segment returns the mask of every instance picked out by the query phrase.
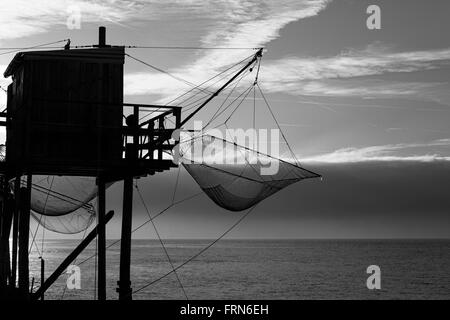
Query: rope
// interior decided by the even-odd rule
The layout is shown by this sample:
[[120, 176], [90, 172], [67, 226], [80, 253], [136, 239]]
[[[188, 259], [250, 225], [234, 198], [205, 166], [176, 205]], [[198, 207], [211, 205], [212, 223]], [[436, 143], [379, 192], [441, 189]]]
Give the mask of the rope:
[[[253, 55], [251, 55], [238, 62], [219, 73], [213, 77], [210, 78], [201, 83], [197, 86], [187, 91], [171, 100], [166, 103], [165, 102], [165, 106], [171, 104], [186, 95], [197, 89], [197, 87], [200, 87], [218, 77], [219, 77], [249, 59], [253, 57]], [[178, 103], [180, 105], [188, 101], [196, 96], [200, 93], [204, 93], [204, 92], [200, 91], [196, 93]], [[208, 85], [205, 89], [209, 88], [210, 87], [219, 81], [220, 81], [224, 78], [222, 77], [217, 81], [212, 84]], [[144, 119], [153, 113], [154, 112], [151, 113], [144, 116], [140, 119], [138, 120], [142, 120]], [[193, 107], [191, 107], [187, 109], [183, 109], [183, 112], [188, 110], [192, 108]], [[202, 97], [200, 100], [204, 99], [207, 97]], [[159, 108], [155, 111], [157, 111], [161, 108]], [[196, 102], [199, 101], [199, 100], [196, 100]]]
[[[193, 195], [178, 201], [162, 210], [150, 219], [149, 219], [134, 229], [133, 228], [132, 233], [136, 232], [150, 222], [166, 212], [168, 210], [174, 206], [186, 201], [190, 200], [200, 195], [202, 195], [205, 193], [202, 191]], [[106, 247], [106, 249], [108, 249], [120, 242], [120, 238]], [[79, 265], [80, 265], [86, 262], [95, 257], [95, 254], [94, 254], [82, 261]]]
[[270, 106], [261, 88], [257, 82], [256, 85], [258, 88], [264, 101], [270, 112], [272, 117], [276, 123], [279, 130], [282, 136], [282, 137], [286, 144], [293, 158], [298, 166], [302, 166], [301, 165], [299, 161], [288, 142], [286, 137], [283, 131]]
[[[261, 47], [208, 47], [186, 46], [147, 46], [127, 45], [111, 45], [111, 47], [116, 48], [140, 49], [152, 49], [175, 50], [257, 50], [264, 49]], [[72, 46], [72, 48], [89, 48], [96, 47], [96, 45], [80, 45], [76, 46]]]
[[[41, 226], [41, 221], [44, 215], [42, 214], [41, 214], [33, 237], [31, 247], [30, 245], [29, 253], [30, 255], [31, 249], [31, 248], [35, 242], [35, 240], [40, 224]], [[49, 195], [51, 191], [51, 189], [53, 185], [54, 180], [54, 176], [52, 176], [52, 181], [46, 197], [43, 210], [45, 214], [45, 212]], [[39, 253], [42, 258], [43, 251], [42, 249], [41, 251], [42, 253]], [[41, 248], [42, 247], [43, 249], [43, 242]], [[45, 227], [42, 228], [45, 229]], [[43, 241], [43, 239], [41, 240]]]
[[[0, 55], [4, 55], [17, 52], [22, 50], [26, 50], [33, 49], [50, 45], [63, 42], [66, 42], [70, 39], [65, 39], [61, 40], [48, 43], [46, 43], [34, 46], [21, 48], [10, 48], [13, 50], [6, 52], [0, 53]], [[4, 49], [0, 49], [1, 50], [10, 50], [7, 48], [2, 48]], [[51, 47], [48, 47], [44, 49], [48, 49]], [[59, 48], [61, 48], [60, 46]]]
[[[170, 265], [174, 273], [186, 299], [187, 300], [189, 300], [186, 292], [177, 272], [175, 271], [173, 263], [161, 237], [153, 220], [151, 220], [154, 229], [160, 243], [164, 251]], [[151, 216], [148, 208], [146, 204], [138, 186], [137, 181], [136, 182], [135, 187], [137, 191], [141, 201], [146, 211], [150, 219], [152, 217]]]
[[[228, 68], [223, 71], [219, 73], [215, 76], [205, 81], [198, 86], [200, 86], [207, 83], [211, 81], [215, 78], [220, 76], [220, 78], [214, 82], [208, 85], [205, 89], [209, 88], [213, 86], [227, 77], [228, 77], [235, 72], [233, 69], [238, 66], [239, 66], [249, 59], [253, 58], [253, 54], [240, 61], [234, 64]], [[198, 95], [200, 93], [197, 93], [192, 96], [186, 99], [181, 101], [179, 104], [185, 103], [187, 101]], [[198, 101], [200, 100], [195, 100]]]
[[[195, 88], [196, 89], [201, 91], [205, 91], [204, 90], [197, 87], [199, 86], [182, 78], [174, 75], [164, 70], [150, 64], [146, 62], [128, 54], [124, 54], [127, 56], [138, 62], [139, 62], [157, 71], [165, 74], [177, 80]], [[214, 92], [208, 92], [211, 94]]]
[[256, 206], [255, 204], [253, 207], [252, 207], [241, 217], [230, 227], [219, 237], [201, 250], [196, 254], [192, 256], [187, 260], [178, 266], [173, 270], [163, 275], [147, 284], [132, 292], [133, 294], [137, 293], [154, 284], [165, 278], [171, 274], [184, 266], [195, 259], [210, 248], [219, 241], [223, 238], [237, 226], [251, 213]]
[[[30, 245], [29, 256], [32, 251], [32, 247], [34, 243], [34, 245], [36, 250], [39, 256], [41, 256], [41, 254], [39, 248], [36, 243], [37, 242], [35, 242]], [[36, 233], [37, 233], [38, 230], [37, 229], [34, 235], [33, 234], [33, 233], [30, 229], [29, 231], [30, 233], [33, 238], [34, 238]]]
[[[229, 99], [231, 95], [239, 84], [243, 78], [244, 78], [250, 73], [243, 73], [243, 75], [238, 79], [233, 87], [230, 91], [229, 93], [220, 106], [216, 111], [211, 118], [206, 124], [203, 128], [203, 131], [209, 124], [210, 126], [211, 122], [215, 120], [218, 113], [221, 110], [225, 103]], [[238, 99], [239, 95], [238, 97], [234, 99], [231, 103], [231, 104]], [[228, 106], [225, 108], [228, 108], [229, 104]]]
[[258, 50], [262, 48], [252, 47], [208, 47], [182, 46], [125, 46], [125, 48], [138, 49], [155, 49], [176, 50]]

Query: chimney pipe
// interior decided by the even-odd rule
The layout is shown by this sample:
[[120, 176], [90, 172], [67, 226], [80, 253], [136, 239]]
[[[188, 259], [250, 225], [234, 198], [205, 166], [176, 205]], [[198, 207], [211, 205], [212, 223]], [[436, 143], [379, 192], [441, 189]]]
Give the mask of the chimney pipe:
[[104, 26], [100, 26], [99, 29], [99, 40], [98, 47], [105, 47], [106, 45], [106, 28]]

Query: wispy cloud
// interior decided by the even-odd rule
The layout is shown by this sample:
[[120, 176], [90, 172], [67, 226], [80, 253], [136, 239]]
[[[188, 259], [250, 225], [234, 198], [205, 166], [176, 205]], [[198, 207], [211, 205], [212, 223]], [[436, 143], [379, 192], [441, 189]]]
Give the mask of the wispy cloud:
[[1, 2], [0, 17], [3, 27], [0, 36], [0, 40], [14, 39], [44, 33], [48, 31], [53, 27], [66, 25], [70, 12], [70, 8], [76, 8], [80, 10], [82, 22], [85, 23], [103, 21], [120, 22], [128, 19], [139, 13], [142, 6], [141, 1], [121, 0], [36, 0], [31, 1], [23, 0], [11, 0]]
[[291, 90], [293, 94], [324, 96], [362, 96], [366, 97], [385, 96], [405, 96], [412, 97], [418, 95], [423, 98], [426, 98], [428, 92], [440, 87], [448, 88], [449, 84], [445, 82], [415, 82], [413, 81], [405, 82], [368, 79], [330, 79], [330, 80], [298, 82], [274, 84], [273, 86], [264, 83], [265, 88], [269, 87], [271, 92], [277, 92], [287, 90]]
[[[280, 2], [268, 1], [229, 1], [221, 3], [213, 1], [209, 5], [221, 9], [220, 18], [210, 25], [209, 31], [199, 40], [203, 46], [238, 47], [260, 47], [277, 38], [281, 29], [291, 22], [314, 16], [324, 9], [330, 1], [326, 0], [289, 0]], [[213, 76], [228, 66], [241, 60], [245, 55], [240, 51], [228, 51], [212, 50], [205, 53], [189, 64], [170, 71], [177, 76], [195, 83], [199, 83]], [[169, 96], [178, 94], [187, 88], [184, 84], [162, 75], [151, 72], [126, 74], [125, 81], [125, 92], [130, 95], [158, 93], [163, 96]], [[218, 10], [212, 10], [213, 14]]]
[[[353, 163], [360, 162], [383, 161], [413, 161], [420, 162], [443, 161], [450, 161], [450, 139], [440, 139], [425, 143], [393, 144], [372, 146], [359, 148], [352, 147], [339, 149], [335, 151], [306, 158], [300, 159], [301, 162], [318, 163]], [[439, 148], [439, 152], [435, 151]]]
[[[269, 61], [265, 60], [261, 70], [260, 78], [265, 90], [274, 93], [286, 93], [292, 95], [338, 96], [362, 96], [366, 97], [379, 96], [418, 96], [424, 99], [434, 99], [447, 91], [449, 82], [389, 81], [369, 77], [392, 73], [407, 73], [437, 69], [450, 64], [450, 48], [437, 50], [402, 52], [389, 52], [389, 48], [372, 46], [360, 51], [352, 50], [333, 57], [292, 57]], [[178, 93], [186, 89], [185, 85], [160, 74], [150, 73], [134, 73], [126, 76], [125, 81], [127, 94], [144, 94], [158, 91], [161, 95], [168, 95]], [[242, 58], [242, 53], [234, 53], [225, 55], [220, 52], [214, 52], [206, 55], [189, 65], [176, 70], [176, 75], [198, 83], [210, 77], [229, 64]], [[268, 28], [261, 39], [251, 44], [255, 46], [263, 45], [265, 41], [269, 41], [277, 30]], [[236, 46], [244, 42], [241, 38], [247, 36], [245, 31], [243, 34], [235, 33], [236, 38], [232, 37], [227, 45]], [[257, 28], [257, 22], [250, 22], [250, 26]], [[282, 27], [284, 23], [279, 23], [278, 28]], [[445, 93], [442, 99], [447, 100]]]
[[329, 79], [342, 78], [347, 78], [363, 76], [376, 75], [393, 72], [411, 72], [415, 71], [435, 69], [440, 67], [442, 63], [450, 64], [450, 48], [437, 50], [405, 52], [388, 52], [387, 48], [372, 45], [361, 51], [352, 50], [333, 57], [326, 57], [286, 58], [275, 61], [265, 61], [264, 72], [277, 80], [288, 81]]
[[333, 57], [291, 57], [273, 61], [265, 61], [261, 76], [265, 89], [272, 92], [290, 92], [291, 94], [310, 95], [353, 96], [369, 96], [373, 95], [380, 96], [411, 95], [424, 92], [422, 90], [444, 85], [448, 86], [447, 82], [396, 82], [371, 79], [367, 77], [391, 73], [406, 73], [437, 69], [445, 65], [450, 65], [450, 48], [437, 50], [402, 52], [389, 52], [389, 48], [372, 46], [360, 51], [352, 50]]

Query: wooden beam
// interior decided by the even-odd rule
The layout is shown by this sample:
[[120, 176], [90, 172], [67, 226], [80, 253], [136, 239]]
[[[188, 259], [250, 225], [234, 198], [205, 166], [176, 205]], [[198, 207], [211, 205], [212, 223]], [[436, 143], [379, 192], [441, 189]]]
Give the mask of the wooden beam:
[[20, 203], [20, 186], [21, 180], [20, 182], [21, 176], [17, 175], [15, 180], [14, 187], [15, 206], [14, 208], [12, 240], [12, 246], [11, 277], [9, 283], [10, 285], [15, 286], [17, 278], [17, 260], [18, 238], [19, 223]]
[[131, 244], [132, 222], [132, 214], [133, 192], [133, 176], [129, 176], [124, 179], [123, 200], [123, 206], [122, 223], [121, 236], [120, 259], [120, 278], [119, 278], [117, 291], [119, 294], [119, 300], [132, 300], [132, 295], [130, 275]]
[[180, 123], [180, 127], [187, 123], [196, 114], [213, 99], [222, 91], [236, 79], [239, 75], [250, 67], [253, 63], [257, 61], [258, 58], [262, 56], [262, 52], [263, 50], [262, 48], [257, 51], [257, 52], [252, 59], [229, 80], [213, 94], [205, 101], [198, 107], [192, 112]]
[[9, 237], [10, 233], [13, 214], [12, 213], [13, 207], [11, 207], [11, 200], [8, 191], [9, 187], [7, 179], [2, 179], [3, 196], [1, 209], [0, 222], [0, 289], [5, 288], [10, 277], [10, 266]]
[[[86, 237], [66, 258], [58, 267], [47, 279], [36, 292], [32, 295], [32, 299], [35, 300], [39, 299], [45, 292], [58, 278], [77, 257], [91, 242], [98, 234], [99, 229], [100, 229], [98, 224]], [[104, 224], [108, 223], [114, 215], [114, 211], [110, 211], [105, 215]]]
[[20, 188], [21, 197], [21, 201], [19, 221], [19, 289], [23, 294], [27, 294], [29, 291], [29, 236], [30, 214], [30, 207], [31, 185], [31, 174], [28, 174], [27, 179], [27, 188]]
[[98, 207], [97, 218], [98, 226], [97, 224], [98, 232], [97, 230], [98, 236], [98, 252], [97, 250], [98, 258], [98, 279], [98, 300], [106, 301], [106, 242], [105, 201], [106, 193], [105, 182], [102, 176], [97, 178], [98, 192]]
[[[41, 266], [41, 277], [40, 281], [41, 285], [44, 283], [45, 279], [45, 261], [42, 256], [41, 258], [40, 256]], [[42, 292], [41, 299], [42, 300], [44, 300], [44, 292]]]

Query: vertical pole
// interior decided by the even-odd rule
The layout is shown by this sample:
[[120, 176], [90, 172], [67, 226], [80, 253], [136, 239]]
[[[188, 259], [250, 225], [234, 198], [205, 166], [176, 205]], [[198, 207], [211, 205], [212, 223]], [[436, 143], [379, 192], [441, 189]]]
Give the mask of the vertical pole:
[[133, 176], [128, 176], [124, 178], [123, 201], [123, 209], [122, 222], [121, 237], [120, 260], [120, 277], [118, 283], [119, 300], [131, 300], [132, 296], [130, 274], [131, 250], [132, 215], [133, 189]]
[[32, 294], [34, 289], [34, 285], [35, 279], [36, 278], [32, 277], [31, 287], [30, 290], [30, 294]]
[[10, 259], [9, 238], [11, 230], [11, 226], [13, 215], [13, 211], [12, 200], [9, 193], [7, 181], [3, 181], [4, 185], [3, 184], [4, 189], [3, 193], [4, 195], [2, 203], [2, 211], [1, 240], [1, 253], [0, 257], [1, 271], [1, 287], [6, 287], [6, 286], [10, 279]]
[[[97, 105], [97, 144], [98, 173], [97, 177], [98, 197], [97, 227], [98, 229], [97, 239], [98, 271], [97, 285], [98, 289], [97, 298], [102, 301], [106, 300], [106, 225], [105, 221], [106, 209], [106, 195], [105, 178], [103, 174], [103, 154], [104, 150], [103, 141], [104, 130], [103, 125], [103, 117], [102, 106]], [[99, 42], [98, 47], [101, 48], [106, 46], [106, 28], [102, 25], [99, 29]], [[100, 88], [102, 97], [107, 97], [106, 87], [103, 84]], [[105, 65], [102, 70], [103, 70], [102, 80], [106, 81], [107, 77], [107, 70]]]
[[30, 214], [31, 186], [31, 174], [27, 174], [27, 188], [20, 188], [21, 198], [21, 204], [19, 222], [19, 289], [24, 295], [29, 293], [29, 249], [29, 236]]
[[5, 261], [5, 250], [4, 233], [3, 228], [4, 230], [5, 222], [5, 217], [4, 219], [6, 212], [5, 208], [6, 198], [7, 193], [6, 195], [3, 191], [3, 198], [1, 202], [0, 223], [0, 293], [5, 286], [6, 288], [6, 282]]
[[8, 277], [7, 272], [6, 258], [9, 252], [6, 247], [8, 243], [9, 231], [8, 232], [8, 236], [6, 233], [8, 229], [7, 226], [9, 211], [8, 213], [7, 203], [8, 193], [3, 178], [2, 183], [3, 195], [1, 203], [0, 222], [0, 293], [6, 286]]
[[20, 192], [21, 176], [17, 175], [15, 179], [14, 187], [14, 191], [15, 203], [13, 215], [13, 222], [12, 243], [12, 247], [11, 278], [9, 282], [12, 286], [16, 287], [17, 273], [17, 259], [18, 237], [19, 222], [20, 204]]
[[[163, 159], [163, 155], [162, 142], [158, 147], [158, 160], [162, 160]], [[160, 117], [158, 123], [159, 123], [159, 127], [158, 128], [162, 134], [164, 127], [164, 117]]]
[[98, 219], [97, 223], [98, 233], [98, 300], [106, 300], [106, 237], [105, 214], [105, 192], [106, 194], [105, 186], [105, 182], [102, 176], [97, 177], [98, 193]]
[[[121, 239], [120, 264], [120, 274], [117, 291], [119, 294], [119, 300], [132, 300], [132, 293], [130, 275], [131, 251], [132, 218], [133, 190], [133, 172], [130, 170], [126, 175], [124, 179], [123, 200], [123, 211], [122, 218]], [[139, 110], [137, 106], [134, 106], [132, 120], [128, 125], [132, 127], [133, 131], [133, 143], [126, 144], [125, 157], [131, 168], [135, 165], [138, 154], [139, 136], [138, 130]]]
[[[41, 258], [40, 256], [41, 264], [41, 273], [40, 277], [41, 277], [40, 279], [41, 287], [45, 281], [45, 261], [42, 256]], [[41, 296], [41, 300], [44, 300], [44, 291], [43, 291]]]

